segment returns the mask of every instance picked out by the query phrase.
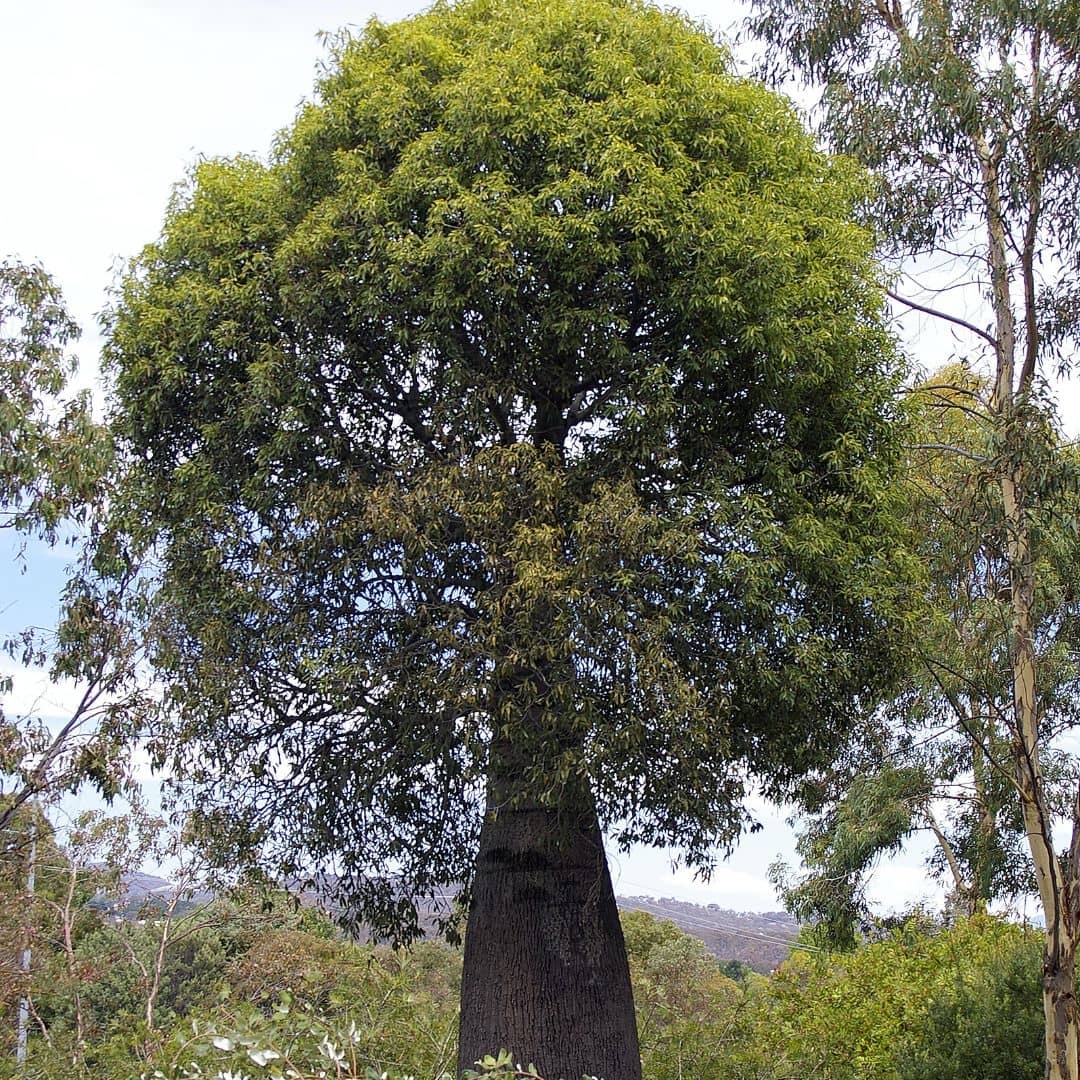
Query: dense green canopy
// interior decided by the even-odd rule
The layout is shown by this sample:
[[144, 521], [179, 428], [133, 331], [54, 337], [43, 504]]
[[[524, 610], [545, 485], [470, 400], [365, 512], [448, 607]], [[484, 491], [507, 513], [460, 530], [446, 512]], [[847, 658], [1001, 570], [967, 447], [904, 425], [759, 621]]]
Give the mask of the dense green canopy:
[[[896, 549], [890, 482], [898, 461], [892, 415], [896, 361], [884, 328], [869, 236], [850, 222], [865, 182], [853, 165], [819, 154], [785, 101], [729, 73], [725, 52], [694, 24], [632, 0], [471, 0], [389, 26], [376, 22], [335, 48], [316, 92], [265, 163], [247, 158], [201, 162], [175, 194], [162, 235], [133, 265], [110, 321], [116, 425], [131, 454], [127, 525], [160, 552], [158, 666], [168, 688], [161, 752], [191, 785], [218, 838], [243, 839], [276, 869], [334, 865], [380, 927], [410, 919], [406, 898], [470, 879], [492, 738], [506, 742], [535, 796], [556, 804], [571, 779], [588, 778], [605, 825], [619, 843], [679, 843], [697, 865], [748, 823], [742, 800], [752, 780], [779, 794], [831, 754], [855, 717], [889, 681], [896, 656], [888, 619]], [[391, 868], [401, 893], [373, 878]]]

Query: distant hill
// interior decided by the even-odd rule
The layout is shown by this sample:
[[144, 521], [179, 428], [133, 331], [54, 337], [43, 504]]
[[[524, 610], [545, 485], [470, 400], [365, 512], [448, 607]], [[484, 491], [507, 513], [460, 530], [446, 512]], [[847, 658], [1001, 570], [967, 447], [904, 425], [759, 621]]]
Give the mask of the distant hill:
[[791, 944], [798, 936], [800, 925], [789, 915], [783, 912], [754, 913], [733, 911], [714, 904], [704, 906], [675, 899], [644, 896], [620, 897], [616, 901], [621, 910], [640, 910], [675, 923], [682, 931], [703, 941], [711, 952], [720, 960], [736, 960], [761, 973], [768, 974], [789, 955]]
[[[670, 920], [684, 932], [703, 941], [709, 950], [721, 961], [736, 960], [765, 975], [770, 972], [789, 955], [791, 944], [799, 934], [799, 924], [784, 912], [753, 913], [724, 909], [715, 904], [705, 906], [675, 899], [644, 896], [618, 896], [616, 902], [622, 911], [646, 911], [657, 918]], [[139, 917], [147, 901], [157, 899], [163, 902], [171, 896], [175, 886], [164, 878], [140, 872], [125, 877], [126, 893], [119, 904], [109, 905], [120, 918]], [[435, 922], [435, 913], [421, 906], [421, 925], [431, 931]], [[213, 898], [205, 893], [181, 904], [181, 912]], [[302, 902], [318, 903], [316, 895], [308, 890], [301, 894]], [[444, 904], [452, 903], [453, 895], [448, 892], [441, 897]]]
[[143, 900], [151, 896], [171, 896], [175, 886], [166, 879], [139, 871], [124, 876], [123, 882], [126, 899], [130, 902]]
[[[177, 886], [165, 878], [140, 871], [122, 875], [119, 893], [98, 894], [87, 905], [106, 914], [111, 918], [124, 921], [142, 920], [152, 908], [162, 909], [176, 896]], [[181, 916], [213, 900], [214, 894], [203, 891], [189, 897], [185, 896], [176, 905], [175, 914]]]

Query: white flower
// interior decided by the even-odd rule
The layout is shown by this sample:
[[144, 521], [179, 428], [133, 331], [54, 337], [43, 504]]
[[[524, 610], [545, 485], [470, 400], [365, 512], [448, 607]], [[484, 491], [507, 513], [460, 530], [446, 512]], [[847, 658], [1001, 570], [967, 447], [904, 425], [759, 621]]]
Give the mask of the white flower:
[[324, 1036], [319, 1048], [321, 1054], [337, 1065], [342, 1065], [345, 1061], [345, 1055], [343, 1050], [338, 1048], [335, 1044], [330, 1042], [329, 1038]]
[[261, 1049], [248, 1049], [247, 1053], [252, 1062], [263, 1068], [269, 1061], [278, 1059], [282, 1056], [276, 1051], [271, 1048], [263, 1048]]

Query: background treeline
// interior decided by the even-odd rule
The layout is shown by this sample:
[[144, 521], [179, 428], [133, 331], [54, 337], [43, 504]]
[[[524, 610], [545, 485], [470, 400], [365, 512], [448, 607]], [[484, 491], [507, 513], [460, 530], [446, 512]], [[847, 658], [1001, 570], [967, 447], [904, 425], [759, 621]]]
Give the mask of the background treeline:
[[[27, 1077], [163, 1078], [224, 1077], [441, 1077], [454, 1071], [462, 954], [448, 945], [424, 941], [407, 950], [349, 941], [320, 910], [261, 892], [206, 900], [191, 866], [182, 891], [147, 897], [135, 911], [115, 870], [80, 864], [91, 847], [100, 854], [130, 823], [89, 814], [59, 842], [42, 821], [37, 822], [35, 896], [28, 902], [23, 887], [27, 851], [11, 850], [5, 860], [2, 936], [8, 961], [3, 982], [0, 1077], [20, 1075], [14, 1046], [20, 998], [29, 1000], [28, 1046], [21, 1074]], [[716, 959], [702, 941], [643, 911], [623, 912], [646, 1078], [706, 1077], [712, 1080], [780, 1080], [811, 1076], [847, 1080], [1020, 1080], [1042, 1076], [1041, 934], [987, 915], [943, 923], [920, 916], [868, 936], [854, 951], [828, 951], [808, 935], [770, 977]], [[32, 961], [25, 976], [13, 963], [29, 933]]]

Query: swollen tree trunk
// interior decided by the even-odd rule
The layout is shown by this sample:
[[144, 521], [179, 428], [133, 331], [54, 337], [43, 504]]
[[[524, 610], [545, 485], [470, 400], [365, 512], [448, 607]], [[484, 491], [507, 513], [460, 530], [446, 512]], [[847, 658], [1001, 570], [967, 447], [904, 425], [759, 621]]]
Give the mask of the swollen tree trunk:
[[584, 1074], [610, 1080], [640, 1080], [641, 1070], [634, 1009], [625, 948], [593, 799], [585, 784], [567, 783], [557, 811], [541, 806], [511, 780], [491, 782], [466, 931], [461, 1010], [459, 1073], [486, 1055], [506, 1048], [523, 1065], [534, 1064], [545, 1080], [579, 1080]]

